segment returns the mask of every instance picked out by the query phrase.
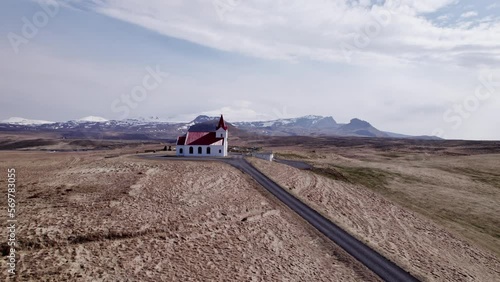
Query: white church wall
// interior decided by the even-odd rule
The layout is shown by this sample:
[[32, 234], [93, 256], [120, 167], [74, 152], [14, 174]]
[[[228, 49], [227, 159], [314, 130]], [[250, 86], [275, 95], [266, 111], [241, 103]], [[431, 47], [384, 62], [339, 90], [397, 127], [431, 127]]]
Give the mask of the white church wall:
[[[182, 146], [177, 146], [176, 151], [176, 155], [179, 156], [195, 157], [204, 156], [227, 156], [227, 150], [225, 150], [225, 146], [223, 145], [211, 145], [213, 146], [205, 145], [184, 145]], [[209, 147], [210, 149], [210, 154], [207, 153], [207, 148]], [[190, 148], [193, 147], [192, 154], [190, 152]], [[199, 148], [201, 148], [201, 153], [199, 153]], [[181, 150], [182, 148], [182, 152], [181, 154]]]

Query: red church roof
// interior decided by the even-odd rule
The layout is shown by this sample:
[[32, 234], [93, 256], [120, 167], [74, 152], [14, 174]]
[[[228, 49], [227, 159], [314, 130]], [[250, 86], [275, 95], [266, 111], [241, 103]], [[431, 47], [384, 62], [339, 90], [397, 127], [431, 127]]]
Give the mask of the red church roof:
[[216, 129], [217, 131], [219, 128], [223, 128], [225, 130], [229, 129], [228, 128], [225, 123], [224, 118], [223, 120], [223, 115], [221, 115], [218, 125]]
[[223, 138], [220, 138], [216, 137], [216, 132], [188, 132], [186, 142], [183, 144], [188, 145], [223, 145]]

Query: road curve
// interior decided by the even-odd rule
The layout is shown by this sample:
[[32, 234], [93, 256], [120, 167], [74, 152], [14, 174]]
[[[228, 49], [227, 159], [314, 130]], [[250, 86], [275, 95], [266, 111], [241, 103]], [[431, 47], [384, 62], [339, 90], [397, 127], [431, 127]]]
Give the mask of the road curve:
[[351, 255], [362, 263], [385, 281], [419, 281], [419, 280], [363, 243], [352, 236], [323, 216], [286, 191], [281, 187], [258, 170], [252, 165], [242, 158], [235, 158], [222, 160], [254, 178], [260, 184], [276, 197], [302, 217], [317, 229]]
[[[234, 156], [231, 158], [183, 158], [165, 157], [163, 159], [185, 161], [221, 161], [231, 165], [252, 177], [261, 185], [276, 197], [308, 222], [318, 230], [342, 248], [348, 253], [367, 267], [385, 281], [402, 281], [407, 282], [420, 281], [413, 276], [354, 237], [323, 216], [295, 197], [265, 175], [244, 159], [243, 156]], [[162, 159], [160, 156], [148, 155], [143, 155], [139, 157], [150, 159]]]

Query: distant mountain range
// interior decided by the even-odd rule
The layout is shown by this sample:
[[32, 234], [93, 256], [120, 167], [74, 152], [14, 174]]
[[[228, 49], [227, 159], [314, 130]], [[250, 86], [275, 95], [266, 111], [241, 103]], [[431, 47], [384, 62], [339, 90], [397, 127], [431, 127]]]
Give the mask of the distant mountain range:
[[274, 120], [270, 121], [254, 122], [238, 122], [232, 123], [239, 129], [264, 135], [281, 136], [302, 136], [306, 135], [319, 136], [344, 136], [367, 137], [394, 138], [434, 139], [441, 139], [433, 136], [413, 136], [383, 131], [379, 130], [366, 121], [355, 118], [346, 124], [337, 123], [332, 117], [310, 115], [304, 117]]
[[281, 136], [294, 135], [307, 135], [342, 136], [378, 137], [391, 137], [388, 133], [378, 130], [369, 123], [358, 119], [353, 119], [347, 124], [339, 124], [331, 117], [315, 116], [311, 115], [303, 117], [260, 122], [237, 122], [233, 124], [241, 129], [265, 135]]
[[[141, 139], [145, 140], [156, 139], [172, 139], [182, 134], [187, 130], [196, 131], [212, 130], [219, 118], [217, 117], [202, 116], [196, 117], [192, 122], [171, 122], [155, 117], [120, 120], [109, 120], [99, 117], [91, 116], [64, 122], [55, 122], [40, 120], [33, 120], [15, 117], [0, 122], [0, 131], [27, 131], [56, 132], [67, 138], [85, 138], [130, 139]], [[267, 136], [345, 136], [391, 138], [440, 139], [432, 136], [412, 136], [382, 131], [372, 126], [369, 122], [354, 118], [347, 124], [339, 124], [331, 117], [310, 115], [304, 117], [280, 119], [270, 121], [234, 122], [228, 124], [234, 135], [257, 134]]]

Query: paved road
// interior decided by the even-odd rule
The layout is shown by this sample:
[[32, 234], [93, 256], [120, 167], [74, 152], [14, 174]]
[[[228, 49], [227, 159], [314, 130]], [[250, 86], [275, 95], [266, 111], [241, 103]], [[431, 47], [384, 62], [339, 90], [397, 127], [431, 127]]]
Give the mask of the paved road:
[[[214, 158], [209, 160], [217, 160], [222, 161], [231, 165], [249, 175], [276, 197], [311, 224], [313, 226], [355, 258], [366, 266], [385, 281], [420, 281], [407, 272], [372, 249], [346, 232], [345, 231], [289, 193], [250, 164], [241, 156], [235, 156], [231, 158]], [[208, 160], [205, 158], [174, 158], [177, 160]], [[146, 158], [155, 159], [161, 159], [161, 157], [155, 156], [145, 156]], [[173, 158], [164, 158], [167, 159], [175, 159]]]
[[379, 276], [386, 281], [419, 281], [417, 279], [366, 245], [355, 238], [302, 202], [286, 191], [255, 168], [244, 159], [228, 159], [223, 161], [228, 163], [248, 174], [275, 196], [321, 232]]

